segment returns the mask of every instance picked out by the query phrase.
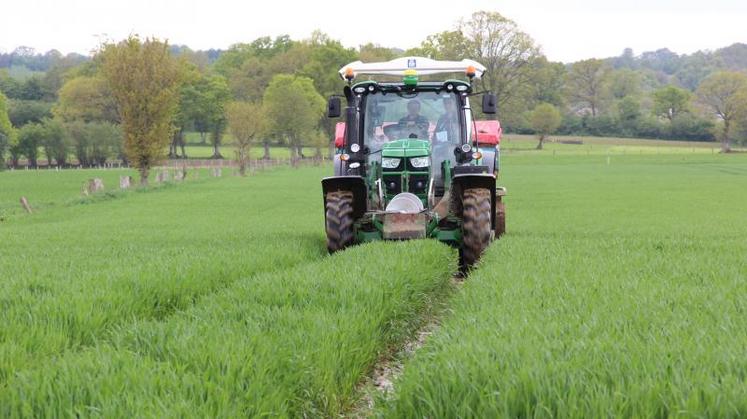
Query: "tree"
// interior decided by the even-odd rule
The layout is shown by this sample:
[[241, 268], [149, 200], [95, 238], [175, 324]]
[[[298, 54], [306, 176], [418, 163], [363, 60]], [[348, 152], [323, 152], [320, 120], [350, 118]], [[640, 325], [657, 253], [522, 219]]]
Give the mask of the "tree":
[[566, 80], [566, 86], [568, 95], [574, 103], [590, 110], [592, 118], [596, 118], [603, 96], [603, 85], [606, 67], [603, 61], [598, 59], [589, 59], [574, 63], [571, 67]]
[[671, 85], [669, 85], [653, 91], [653, 113], [658, 116], [662, 116], [668, 119], [670, 123], [683, 112], [687, 112], [692, 94], [688, 91]]
[[[384, 47], [377, 44], [367, 43], [359, 47], [358, 58], [359, 59], [364, 62], [373, 62], [388, 61], [397, 57], [396, 52], [391, 48]], [[343, 63], [341, 66], [348, 63]]]
[[[15, 139], [15, 131], [8, 116], [8, 101], [5, 95], [0, 91], [0, 162], [3, 161], [5, 150], [12, 144]], [[4, 165], [0, 164], [0, 169], [2, 169]]]
[[42, 100], [50, 96], [54, 96], [52, 92], [49, 92], [45, 89], [41, 80], [38, 76], [32, 76], [19, 85], [17, 96], [15, 99], [30, 100]]
[[308, 61], [308, 49], [302, 44], [298, 49], [299, 43], [285, 35], [272, 39], [268, 37], [261, 37], [248, 44], [235, 44], [221, 54], [213, 67], [216, 72], [226, 78], [234, 97], [239, 100], [252, 101], [260, 101], [263, 93], [273, 75], [281, 73], [291, 73], [303, 67]]
[[15, 140], [11, 142], [9, 148], [8, 147], [10, 158], [10, 166], [14, 168], [18, 168], [19, 162], [22, 155], [22, 149], [18, 139], [18, 135], [16, 135]]
[[60, 122], [46, 117], [41, 123], [44, 133], [41, 143], [50, 166], [53, 159], [58, 166], [65, 166], [70, 149], [70, 142]]
[[10, 106], [8, 112], [8, 116], [12, 124], [17, 128], [31, 122], [40, 122], [44, 119], [52, 116], [51, 112], [52, 104], [48, 102], [33, 100], [10, 100]]
[[245, 176], [246, 170], [248, 163], [251, 147], [264, 132], [266, 125], [265, 113], [262, 105], [254, 103], [244, 102], [232, 102], [226, 106], [226, 118], [228, 122], [228, 127], [234, 138], [236, 149], [237, 160], [239, 164], [240, 175]]
[[122, 144], [122, 131], [119, 125], [114, 124], [107, 122], [84, 122], [80, 120], [64, 124], [66, 135], [71, 143], [71, 147], [74, 154], [80, 165], [86, 167], [105, 164], [108, 158], [121, 158], [123, 153]]
[[641, 105], [639, 100], [634, 96], [626, 96], [621, 99], [617, 100], [615, 106], [617, 113], [618, 130], [625, 136], [634, 136], [635, 134], [638, 123], [641, 116]]
[[737, 72], [721, 71], [710, 75], [701, 83], [696, 92], [699, 101], [710, 109], [722, 122], [722, 129], [718, 136], [721, 142], [721, 151], [726, 153], [731, 151], [730, 139], [732, 123], [745, 105], [745, 103], [740, 100], [744, 90], [747, 89], [747, 75]]
[[486, 68], [486, 72], [483, 78], [483, 82], [487, 88], [496, 94], [499, 107], [507, 103], [516, 94], [519, 88], [530, 81], [531, 73], [530, 68], [537, 58], [541, 56], [539, 49], [529, 35], [519, 30], [517, 24], [511, 20], [495, 12], [480, 11], [473, 13], [469, 20], [463, 21], [459, 24], [459, 31], [463, 34], [467, 42], [454, 34], [453, 40], [456, 44], [450, 48], [462, 48], [462, 44], [470, 47], [466, 51], [466, 57], [472, 58], [482, 63]]
[[345, 47], [338, 41], [330, 39], [327, 35], [318, 31], [314, 31], [310, 38], [301, 43], [306, 49], [305, 53], [308, 55], [308, 60], [300, 69], [296, 74], [311, 78], [314, 82], [316, 90], [323, 96], [328, 96], [339, 92], [340, 88], [340, 79], [337, 72], [344, 65], [355, 60], [357, 57], [355, 50]]
[[15, 98], [19, 96], [18, 92], [20, 83], [19, 81], [9, 75], [9, 71], [5, 68], [0, 68], [0, 92], [8, 99]]
[[422, 42], [420, 47], [409, 52], [427, 56], [436, 59], [449, 60], [474, 59], [485, 65], [486, 71], [482, 80], [486, 88], [494, 92], [501, 108], [520, 92], [523, 86], [527, 85], [531, 78], [532, 66], [541, 55], [539, 49], [530, 36], [519, 30], [515, 22], [495, 12], [480, 11], [472, 14], [469, 19], [460, 21], [455, 29], [430, 35]]
[[324, 131], [318, 130], [310, 134], [307, 144], [314, 148], [315, 152], [314, 159], [321, 159], [323, 156], [322, 149], [327, 147], [330, 143], [330, 138]]
[[227, 123], [225, 117], [225, 105], [231, 98], [231, 94], [225, 79], [219, 76], [212, 76], [208, 78], [209, 87], [206, 98], [205, 107], [203, 111], [205, 113], [208, 125], [210, 128], [210, 139], [214, 149], [212, 158], [219, 159], [223, 158], [220, 152], [219, 148], [222, 142], [222, 138], [226, 128]]
[[641, 87], [641, 78], [639, 73], [629, 69], [620, 69], [608, 71], [603, 81], [606, 95], [613, 100], [619, 100], [631, 96], [636, 96], [639, 94]]
[[90, 146], [89, 150], [89, 154], [92, 164], [100, 166], [104, 165], [109, 158], [114, 158], [123, 157], [122, 140], [122, 131], [119, 125], [103, 121], [101, 122], [94, 122], [86, 124], [88, 133]]
[[27, 158], [30, 167], [37, 167], [38, 155], [39, 147], [42, 145], [46, 135], [46, 131], [41, 123], [31, 123], [25, 125], [19, 129], [18, 138], [18, 151]]
[[252, 101], [256, 101], [261, 100], [263, 93], [273, 74], [268, 59], [261, 59], [258, 57], [249, 57], [241, 63], [239, 68], [231, 69], [229, 75], [226, 76], [229, 87], [233, 95], [237, 100]]
[[673, 119], [665, 133], [669, 138], [679, 140], [704, 141], [711, 141], [715, 138], [713, 137], [714, 125], [712, 118], [705, 119], [695, 114], [689, 114], [681, 113]]
[[313, 81], [309, 78], [284, 74], [278, 74], [273, 78], [264, 95], [264, 101], [270, 132], [277, 134], [286, 141], [290, 149], [291, 159], [294, 164], [301, 153], [302, 140], [312, 134], [317, 127], [325, 108], [325, 101], [314, 89]]
[[543, 149], [543, 144], [546, 137], [556, 131], [560, 125], [561, 119], [560, 113], [555, 106], [547, 103], [541, 103], [535, 107], [531, 114], [531, 122], [532, 128], [539, 137], [539, 141], [536, 148], [539, 150]]
[[213, 148], [213, 158], [222, 158], [220, 147], [226, 126], [225, 115], [225, 104], [231, 99], [231, 93], [225, 78], [220, 75], [200, 75], [191, 79], [180, 91], [181, 100], [180, 109], [183, 118], [192, 121], [195, 128], [201, 135], [203, 143], [208, 134]]
[[540, 57], [535, 63], [531, 77], [532, 83], [528, 84], [532, 88], [531, 95], [534, 103], [540, 103], [544, 102], [552, 104], [559, 107], [563, 106], [565, 99], [563, 90], [564, 86], [566, 71], [565, 67], [562, 63], [552, 62], [548, 62], [545, 57]]
[[[340, 92], [341, 82], [337, 71], [346, 64], [355, 60], [357, 56], [355, 50], [343, 47], [339, 41], [332, 40], [325, 34], [315, 31], [310, 38], [300, 45], [306, 48], [308, 60], [295, 74], [308, 77], [313, 80], [316, 89], [324, 98]], [[322, 125], [329, 138], [333, 135], [335, 122], [331, 119], [323, 118]], [[389, 49], [368, 45], [367, 49], [372, 53], [380, 48], [387, 51], [393, 56], [395, 54]], [[292, 48], [297, 50], [300, 46]]]
[[[421, 43], [420, 52], [426, 56], [434, 59], [443, 60], [460, 60], [474, 57], [468, 57], [470, 51], [474, 50], [473, 42], [465, 36], [461, 30], [457, 29], [452, 31], [445, 31], [427, 36], [426, 40]], [[363, 49], [361, 49], [361, 55], [363, 55]]]
[[72, 53], [62, 57], [58, 58], [48, 71], [43, 75], [42, 82], [46, 90], [53, 93], [55, 100], [59, 91], [67, 80], [71, 78], [73, 72], [77, 71], [81, 64], [88, 62], [90, 62], [88, 57], [78, 54]]
[[54, 116], [65, 121], [81, 120], [86, 122], [99, 121], [105, 121], [115, 123], [119, 122], [119, 114], [116, 101], [106, 80], [100, 76], [79, 76], [69, 80], [63, 85], [58, 94], [58, 102], [53, 109]]
[[[168, 158], [187, 158], [185, 147], [185, 132], [190, 124], [195, 125], [191, 119], [198, 116], [200, 109], [195, 108], [198, 104], [194, 95], [196, 83], [202, 78], [202, 75], [196, 66], [191, 63], [183, 62], [184, 66], [184, 74], [182, 86], [180, 90], [180, 96], [179, 105], [174, 115], [174, 119], [173, 123], [175, 128], [169, 148]], [[180, 146], [182, 154], [183, 155], [179, 156], [177, 150]]]
[[740, 143], [744, 145], [747, 144], [747, 88], [743, 88], [738, 92], [736, 100], [740, 105], [737, 109], [735, 116], [736, 130], [735, 130], [739, 138]]
[[680, 68], [675, 75], [679, 85], [693, 92], [704, 79], [718, 67], [718, 60], [714, 59], [711, 52], [707, 52], [699, 51], [688, 56], [683, 62]]
[[121, 118], [125, 141], [125, 152], [130, 163], [139, 169], [141, 185], [147, 185], [151, 167], [165, 157], [165, 151], [170, 141], [174, 128], [172, 123], [178, 104], [182, 78], [182, 64], [170, 54], [168, 44], [151, 38], [142, 41], [135, 35], [117, 44], [106, 44], [102, 51], [102, 70], [117, 103]]

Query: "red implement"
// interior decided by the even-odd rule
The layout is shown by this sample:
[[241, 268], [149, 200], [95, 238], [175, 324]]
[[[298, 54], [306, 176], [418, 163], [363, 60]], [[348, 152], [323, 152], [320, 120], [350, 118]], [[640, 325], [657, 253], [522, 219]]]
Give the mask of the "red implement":
[[335, 148], [339, 148], [343, 147], [344, 142], [345, 128], [345, 122], [337, 122], [335, 128]]
[[500, 144], [502, 129], [498, 120], [475, 120], [476, 130], [476, 139], [480, 144], [491, 145], [496, 145]]
[[[498, 145], [500, 142], [502, 131], [499, 121], [495, 120], [478, 120], [473, 122], [475, 122], [477, 139], [480, 144], [491, 145]], [[345, 126], [345, 122], [337, 122], [335, 128], [335, 147], [340, 148], [344, 145]]]

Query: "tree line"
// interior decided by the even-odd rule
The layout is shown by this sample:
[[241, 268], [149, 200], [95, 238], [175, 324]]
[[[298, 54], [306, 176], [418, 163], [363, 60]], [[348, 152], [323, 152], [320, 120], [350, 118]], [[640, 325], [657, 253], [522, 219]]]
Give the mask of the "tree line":
[[[513, 21], [495, 12], [481, 11], [456, 23], [452, 28], [426, 37], [419, 47], [408, 50], [368, 44], [352, 49], [318, 31], [305, 40], [294, 40], [287, 36], [264, 37], [223, 50], [197, 51], [151, 39], [132, 38], [103, 46], [90, 58], [52, 53], [37, 55], [25, 48], [0, 57], [0, 155], [14, 166], [23, 157], [33, 166], [42, 152], [50, 162], [65, 166], [73, 157], [80, 165], [96, 165], [113, 158], [146, 165], [161, 157], [185, 157], [185, 132], [198, 132], [202, 142], [212, 144], [214, 158], [231, 157], [246, 161], [249, 146], [260, 146], [268, 158], [271, 145], [286, 145], [294, 159], [303, 156], [303, 147], [314, 147], [320, 156], [332, 137], [333, 122], [323, 118], [324, 98], [341, 90], [337, 70], [350, 61], [386, 61], [406, 54], [453, 60], [472, 57], [489, 69], [478, 87], [493, 91], [498, 99], [499, 117], [506, 132], [545, 134], [593, 135], [691, 140], [720, 140], [726, 152], [733, 142], [747, 141], [747, 45], [737, 44], [716, 51], [679, 55], [664, 49], [635, 56], [628, 48], [618, 57], [585, 60], [568, 64], [549, 61], [534, 40]], [[2, 68], [4, 61], [10, 67], [23, 65], [40, 72], [22, 80]], [[221, 149], [227, 131], [238, 146], [235, 156], [223, 156]], [[168, 77], [154, 71], [139, 73], [130, 70], [150, 63], [159, 71], [172, 71]], [[150, 115], [136, 121], [130, 109], [150, 109]], [[127, 104], [136, 91], [143, 96], [138, 103]], [[113, 65], [119, 58], [132, 67]], [[151, 146], [159, 150], [141, 152]]]

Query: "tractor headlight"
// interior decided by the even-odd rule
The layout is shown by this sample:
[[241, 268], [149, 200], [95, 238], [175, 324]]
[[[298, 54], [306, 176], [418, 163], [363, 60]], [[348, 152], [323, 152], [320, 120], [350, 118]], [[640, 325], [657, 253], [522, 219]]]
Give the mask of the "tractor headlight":
[[382, 158], [382, 168], [387, 169], [396, 169], [400, 164], [401, 159], [397, 158]]
[[415, 168], [424, 168], [429, 166], [430, 165], [430, 161], [429, 157], [415, 157], [410, 159], [410, 164]]

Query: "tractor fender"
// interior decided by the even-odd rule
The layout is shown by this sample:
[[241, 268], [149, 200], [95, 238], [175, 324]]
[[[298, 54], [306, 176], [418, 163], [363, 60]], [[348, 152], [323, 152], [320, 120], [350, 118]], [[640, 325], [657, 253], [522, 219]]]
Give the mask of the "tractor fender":
[[493, 147], [482, 147], [478, 150], [482, 153], [481, 164], [487, 166], [488, 170], [486, 171], [489, 173], [496, 173], [496, 149]]
[[344, 166], [343, 167], [343, 162], [340, 158], [340, 154], [336, 153], [333, 158], [334, 175], [337, 176], [343, 176]]
[[451, 183], [452, 188], [454, 191], [453, 197], [461, 197], [464, 190], [474, 188], [481, 188], [490, 190], [491, 200], [491, 228], [495, 230], [496, 188], [496, 176], [492, 173], [471, 173], [469, 174], [457, 174], [453, 176]]
[[326, 209], [326, 197], [328, 193], [339, 191], [349, 191], [353, 193], [353, 218], [358, 219], [367, 211], [367, 189], [365, 179], [360, 176], [334, 176], [322, 178], [322, 185], [324, 201], [324, 206]]

